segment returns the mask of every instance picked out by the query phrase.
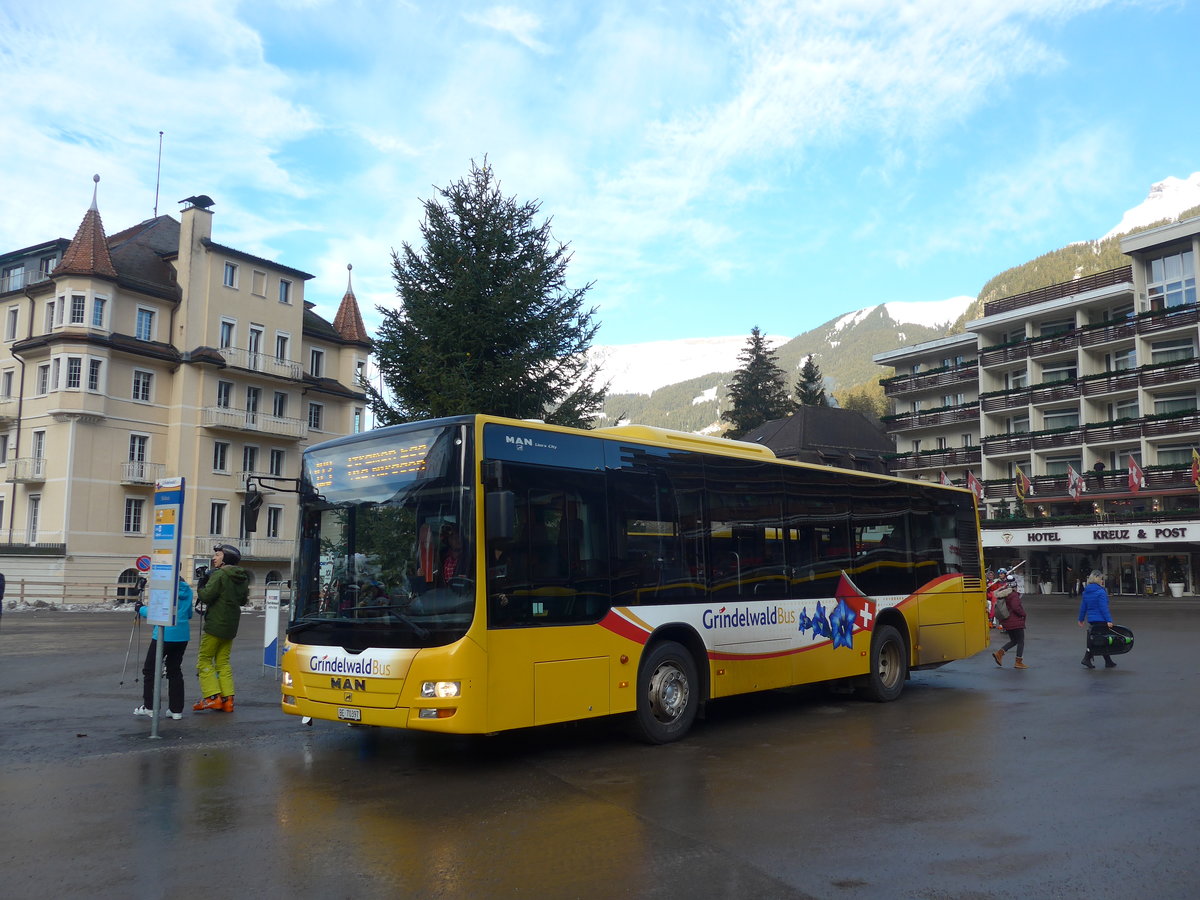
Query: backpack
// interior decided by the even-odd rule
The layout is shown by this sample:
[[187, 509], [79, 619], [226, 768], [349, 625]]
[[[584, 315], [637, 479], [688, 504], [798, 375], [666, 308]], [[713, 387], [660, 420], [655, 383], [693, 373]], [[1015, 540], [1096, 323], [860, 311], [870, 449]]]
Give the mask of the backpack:
[[997, 620], [1005, 620], [1010, 617], [1011, 613], [1009, 607], [1006, 597], [998, 597], [994, 606], [994, 615]]

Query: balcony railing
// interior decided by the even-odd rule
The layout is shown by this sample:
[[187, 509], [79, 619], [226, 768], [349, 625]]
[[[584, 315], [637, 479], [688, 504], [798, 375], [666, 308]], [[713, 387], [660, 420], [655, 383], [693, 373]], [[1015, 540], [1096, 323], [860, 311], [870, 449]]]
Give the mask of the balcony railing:
[[1132, 266], [1124, 266], [1119, 268], [1038, 289], [1021, 294], [992, 301], [986, 304], [984, 314], [989, 316], [1031, 306], [1051, 300], [1079, 295], [1106, 287], [1127, 286], [1132, 289]]
[[960, 422], [978, 422], [978, 402], [972, 401], [960, 406], [930, 411], [922, 411], [903, 413], [883, 417], [883, 421], [890, 432], [903, 430], [952, 424]]
[[[1194, 492], [1190, 466], [1147, 467], [1143, 472], [1146, 485], [1139, 494]], [[1129, 495], [1127, 470], [1123, 468], [1098, 473], [1090, 469], [1080, 473], [1084, 479], [1085, 489], [1079, 502], [1102, 499], [1100, 494], [1111, 500], [1114, 495]], [[1069, 495], [1066, 475], [1038, 475], [1030, 478], [1032, 490], [1026, 498], [1025, 504], [1075, 502]], [[990, 479], [984, 482], [985, 496], [989, 501], [1015, 497], [1015, 479]]]
[[208, 536], [204, 537], [195, 537], [193, 545], [193, 556], [197, 558], [210, 558], [214, 547], [221, 544], [229, 544], [239, 549], [244, 560], [291, 560], [295, 545], [293, 540], [280, 538], [256, 537], [239, 538], [227, 536]]
[[985, 447], [988, 454], [993, 455], [1021, 452], [1028, 452], [1032, 447], [1033, 437], [1027, 432], [1021, 433], [995, 435], [981, 438], [981, 444]]
[[1086, 327], [1080, 331], [1081, 345], [1086, 347], [1126, 339], [1133, 336], [1136, 331], [1136, 323], [1131, 319], [1115, 323], [1106, 323], [1102, 325]]
[[978, 379], [978, 363], [971, 360], [951, 369], [898, 376], [881, 381], [886, 396], [895, 396], [920, 391], [933, 390], [960, 385], [964, 383], [975, 384]]
[[1040, 403], [1076, 399], [1080, 396], [1080, 388], [1077, 380], [1046, 385], [1041, 385], [1030, 389], [1031, 400], [1035, 403]]
[[6, 479], [9, 483], [40, 483], [45, 481], [46, 457], [23, 457], [10, 460], [10, 469]]
[[1200, 307], [1194, 304], [1141, 313], [1131, 319], [1097, 326], [1086, 326], [1052, 338], [1028, 338], [1010, 343], [983, 348], [979, 355], [979, 365], [992, 366], [1019, 361], [1031, 356], [1041, 356], [1072, 349], [1078, 345], [1089, 347], [1129, 338], [1135, 334], [1154, 334], [1195, 325], [1200, 319]]
[[1135, 369], [1113, 373], [1106, 373], [1102, 376], [1085, 376], [1079, 380], [1084, 396], [1093, 396], [1124, 391], [1133, 390], [1138, 386], [1140, 375]]
[[894, 472], [944, 468], [952, 466], [969, 465], [978, 465], [981, 461], [981, 449], [977, 447], [951, 448], [934, 452], [923, 452], [898, 455], [889, 459], [890, 469]]
[[224, 347], [219, 351], [229, 365], [271, 376], [292, 380], [300, 380], [302, 376], [302, 369], [299, 363], [257, 352], [252, 352], [242, 348]]
[[1024, 360], [1028, 358], [1030, 349], [1028, 342], [1023, 341], [1014, 344], [981, 351], [979, 361], [981, 366], [991, 366]]
[[201, 424], [205, 427], [245, 432], [254, 432], [294, 438], [304, 438], [307, 434], [307, 421], [302, 419], [278, 416], [227, 407], [207, 407], [202, 410]]
[[288, 560], [292, 558], [295, 547], [294, 541], [280, 538], [255, 537], [246, 542], [248, 546], [243, 552], [245, 556], [256, 559], [283, 560]]
[[1139, 372], [1140, 383], [1144, 386], [1175, 385], [1200, 378], [1200, 359], [1181, 364], [1177, 363], [1153, 367], [1143, 367]]
[[1137, 324], [1138, 333], [1155, 333], [1179, 327], [1194, 325], [1200, 320], [1200, 308], [1195, 305], [1182, 306], [1163, 310], [1157, 310], [1151, 313], [1138, 317]]
[[990, 395], [980, 399], [981, 408], [985, 412], [996, 412], [1026, 407], [1029, 403], [1031, 396], [1031, 391], [1027, 387]]
[[152, 485], [157, 481], [165, 476], [165, 464], [142, 461], [126, 461], [121, 464], [122, 472], [121, 483], [125, 485]]

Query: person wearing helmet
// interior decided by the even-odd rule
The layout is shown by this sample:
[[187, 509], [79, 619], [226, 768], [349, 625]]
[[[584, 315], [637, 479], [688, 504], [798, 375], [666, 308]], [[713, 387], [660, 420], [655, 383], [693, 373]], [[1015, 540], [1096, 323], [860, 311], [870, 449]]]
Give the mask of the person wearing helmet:
[[1002, 583], [995, 592], [996, 601], [1003, 599], [1007, 608], [1007, 615], [1001, 615], [1003, 610], [997, 611], [997, 622], [1008, 635], [1008, 641], [999, 649], [993, 652], [992, 656], [997, 666], [1002, 666], [1005, 652], [1016, 647], [1016, 658], [1014, 668], [1019, 669], [1029, 668], [1024, 662], [1023, 658], [1025, 638], [1026, 617], [1017, 583], [1015, 572], [1002, 570], [1004, 574]]
[[232, 644], [238, 630], [241, 609], [248, 601], [248, 574], [239, 564], [242, 556], [237, 548], [228, 544], [214, 546], [211, 570], [199, 578], [197, 599], [206, 608], [197, 662], [197, 669], [202, 697], [192, 708], [197, 711], [214, 710], [229, 712], [234, 710], [234, 683], [231, 661]]

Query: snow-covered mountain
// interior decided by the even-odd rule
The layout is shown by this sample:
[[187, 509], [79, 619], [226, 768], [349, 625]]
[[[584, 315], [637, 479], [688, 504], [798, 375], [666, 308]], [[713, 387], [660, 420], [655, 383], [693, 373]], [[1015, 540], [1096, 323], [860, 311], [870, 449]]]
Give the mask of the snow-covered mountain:
[[1119, 223], [1103, 237], [1109, 237], [1143, 227], [1160, 220], [1178, 217], [1183, 211], [1200, 205], [1200, 172], [1195, 172], [1187, 180], [1172, 176], [1152, 185], [1147, 198], [1140, 204], [1127, 211]]
[[[725, 337], [693, 338], [647, 342], [627, 345], [597, 345], [591, 349], [590, 358], [601, 366], [600, 382], [611, 380], [610, 394], [650, 393], [658, 388], [710, 373], [736, 370], [739, 365], [737, 357], [748, 341], [747, 335]], [[767, 335], [767, 340], [775, 347], [791, 338], [786, 336]]]
[[[714, 372], [729, 372], [738, 369], [738, 356], [747, 343], [748, 335], [724, 337], [689, 338], [624, 345], [597, 345], [591, 349], [591, 359], [601, 366], [601, 381], [611, 380], [610, 394], [640, 393], [648, 394], [661, 387], [685, 381]], [[896, 325], [919, 325], [931, 328], [948, 327], [974, 302], [974, 297], [960, 296], [941, 301], [889, 302], [848, 313], [838, 319], [829, 327], [826, 339], [832, 349], [839, 346], [839, 333], [853, 329], [881, 307]], [[766, 335], [770, 344], [776, 349], [791, 340], [790, 336]], [[899, 333], [900, 347], [905, 343], [902, 329]]]
[[[597, 345], [590, 352], [591, 359], [601, 367], [601, 381], [610, 381], [609, 398], [603, 416], [609, 420], [631, 420], [689, 431], [719, 430], [719, 415], [730, 375], [738, 368], [738, 355], [746, 345], [747, 335], [721, 337], [702, 337], [624, 345]], [[882, 303], [846, 313], [796, 337], [767, 336], [785, 371], [797, 372], [808, 354], [816, 354], [828, 389], [857, 385], [881, 374], [871, 361], [873, 354], [943, 336], [976, 302], [976, 297], [960, 296], [939, 301]], [[1185, 179], [1169, 177], [1153, 185], [1146, 200], [1126, 212], [1109, 235], [1129, 232], [1161, 220], [1178, 218], [1182, 212], [1200, 205], [1200, 171]]]

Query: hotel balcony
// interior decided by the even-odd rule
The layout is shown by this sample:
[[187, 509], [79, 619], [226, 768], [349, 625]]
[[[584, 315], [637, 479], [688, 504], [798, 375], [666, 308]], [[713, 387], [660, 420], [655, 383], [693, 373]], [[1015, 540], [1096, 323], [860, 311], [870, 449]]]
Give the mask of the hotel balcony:
[[1051, 300], [1077, 296], [1111, 287], [1133, 291], [1133, 275], [1131, 266], [1124, 266], [1115, 269], [1057, 284], [1021, 294], [992, 301], [985, 305], [984, 315], [989, 316], [1037, 305]]
[[1073, 349], [1078, 346], [1091, 347], [1128, 339], [1136, 334], [1155, 335], [1181, 328], [1194, 327], [1200, 320], [1200, 306], [1188, 305], [1142, 313], [1130, 319], [1114, 323], [1105, 323], [1079, 328], [1062, 335], [1044, 338], [1033, 338], [1007, 344], [985, 347], [980, 351], [979, 364], [983, 367], [1002, 365], [1033, 357], [1043, 357], [1051, 354]]
[[10, 460], [10, 469], [5, 480], [11, 483], [41, 483], [45, 481], [46, 458], [42, 457], [24, 457]]
[[981, 449], [977, 446], [972, 447], [952, 448], [897, 455], [888, 459], [889, 470], [894, 474], [922, 470], [933, 470], [965, 465], [972, 465], [978, 467], [981, 461]]
[[[1170, 494], [1196, 497], [1196, 489], [1192, 484], [1190, 466], [1146, 466], [1143, 470], [1146, 486], [1135, 495], [1128, 490], [1128, 475], [1126, 469], [1108, 470], [1098, 473], [1091, 469], [1081, 472], [1086, 487], [1078, 502], [1070, 496], [1066, 475], [1040, 475], [1029, 478], [1033, 489], [1025, 501], [1026, 505], [1060, 503], [1085, 503], [1132, 497], [1150, 498], [1154, 495]], [[984, 483], [985, 497], [990, 501], [1015, 498], [1015, 479], [989, 479]]]
[[903, 413], [882, 417], [881, 421], [884, 422], [889, 432], [948, 425], [964, 422], [978, 423], [978, 402], [970, 401], [962, 405], [934, 410]]
[[1093, 397], [1132, 391], [1140, 387], [1175, 386], [1188, 382], [1200, 381], [1200, 360], [1192, 359], [1149, 365], [1134, 369], [1083, 376], [1074, 381], [1053, 383], [1001, 391], [987, 392], [980, 395], [981, 409], [989, 413], [1022, 408], [1031, 403], [1055, 402], [1074, 399], [1080, 396]]
[[299, 363], [240, 348], [225, 347], [218, 351], [230, 366], [278, 378], [297, 381], [302, 378], [302, 368]]
[[989, 456], [1048, 449], [1110, 443], [1124, 443], [1142, 438], [1177, 437], [1181, 440], [1195, 440], [1196, 433], [1200, 431], [1200, 411], [1143, 417], [1118, 422], [1090, 423], [1082, 426], [1048, 431], [990, 435], [981, 438], [981, 444]]
[[892, 377], [881, 381], [886, 396], [890, 397], [919, 392], [958, 387], [963, 384], [975, 385], [978, 380], [978, 364], [972, 361], [953, 368], [936, 370]]
[[17, 416], [18, 402], [16, 397], [0, 397], [0, 423], [5, 424], [11, 423]]
[[126, 461], [121, 464], [121, 476], [120, 483], [127, 486], [138, 485], [153, 486], [157, 481], [165, 476], [165, 464], [141, 461]]
[[247, 432], [299, 439], [304, 438], [307, 434], [307, 421], [302, 419], [270, 415], [259, 412], [254, 412], [228, 407], [207, 407], [202, 409], [201, 422], [202, 427], [240, 432]]

